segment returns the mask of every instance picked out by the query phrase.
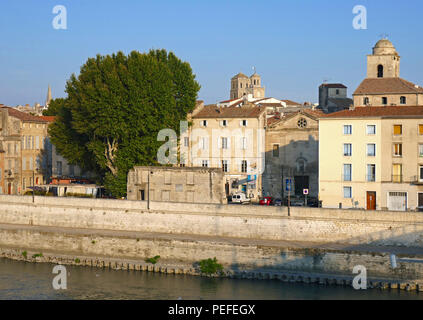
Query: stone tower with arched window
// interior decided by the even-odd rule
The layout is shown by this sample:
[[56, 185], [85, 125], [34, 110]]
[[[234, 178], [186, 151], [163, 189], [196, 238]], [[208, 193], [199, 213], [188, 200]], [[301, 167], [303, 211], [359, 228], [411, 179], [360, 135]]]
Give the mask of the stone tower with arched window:
[[367, 78], [396, 78], [400, 76], [400, 57], [391, 41], [386, 39], [382, 39], [378, 41], [373, 49], [373, 54], [367, 56]]
[[261, 84], [261, 76], [255, 73], [249, 77], [242, 73], [239, 73], [231, 79], [230, 99], [238, 99], [251, 94], [253, 98], [265, 98], [265, 88]]
[[381, 39], [374, 45], [372, 54], [367, 56], [367, 76], [358, 87], [353, 94], [354, 106], [357, 107], [363, 106], [370, 107], [374, 106], [378, 107], [383, 106], [423, 106], [423, 87], [422, 87], [404, 79], [400, 78], [400, 57], [393, 44], [388, 39]]

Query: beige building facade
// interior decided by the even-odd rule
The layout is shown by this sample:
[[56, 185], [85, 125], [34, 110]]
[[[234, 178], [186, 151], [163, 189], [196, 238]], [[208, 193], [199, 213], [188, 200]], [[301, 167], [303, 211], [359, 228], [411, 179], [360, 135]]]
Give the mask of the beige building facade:
[[[278, 120], [270, 121], [266, 130], [266, 164], [265, 171], [263, 175], [263, 185], [264, 195], [282, 199], [287, 197], [288, 193], [292, 197], [296, 196], [302, 198], [304, 189], [309, 189], [309, 197], [318, 197], [318, 135], [319, 125], [318, 118], [321, 113], [309, 110], [302, 111], [290, 114]], [[287, 191], [286, 181], [288, 178], [291, 182], [292, 186], [291, 191]]]
[[221, 168], [225, 177], [225, 192], [227, 196], [240, 192], [244, 193], [253, 200], [258, 200], [262, 193], [262, 174], [264, 170], [265, 150], [266, 109], [246, 102], [243, 106], [233, 107], [219, 107], [215, 105], [207, 106], [200, 104], [188, 118], [192, 125], [187, 133], [181, 136], [181, 165], [189, 167]]
[[423, 205], [423, 107], [415, 106], [403, 107], [394, 106], [390, 107], [363, 107], [336, 113], [320, 118], [319, 129], [319, 179], [320, 199], [325, 208], [357, 208], [369, 210], [389, 210], [398, 211], [415, 210]]
[[224, 182], [224, 177], [222, 169], [199, 167], [201, 168], [173, 167], [136, 167], [128, 172], [127, 195], [128, 200], [168, 202], [191, 203], [199, 203], [222, 204], [226, 202]]
[[41, 118], [25, 113], [19, 111], [13, 108], [1, 106], [1, 130], [0, 139], [4, 153], [3, 164], [1, 171], [3, 183], [1, 187], [1, 193], [10, 194], [22, 194], [29, 190], [33, 186], [42, 185], [45, 181], [45, 143], [47, 135], [47, 122]]

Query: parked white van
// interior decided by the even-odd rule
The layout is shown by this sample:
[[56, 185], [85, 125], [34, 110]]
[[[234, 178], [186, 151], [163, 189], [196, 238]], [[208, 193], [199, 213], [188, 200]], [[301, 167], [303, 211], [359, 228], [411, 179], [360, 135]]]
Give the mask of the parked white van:
[[247, 198], [245, 194], [243, 193], [237, 193], [232, 196], [232, 203], [239, 203], [243, 204], [246, 203], [250, 203], [251, 201], [251, 199]]

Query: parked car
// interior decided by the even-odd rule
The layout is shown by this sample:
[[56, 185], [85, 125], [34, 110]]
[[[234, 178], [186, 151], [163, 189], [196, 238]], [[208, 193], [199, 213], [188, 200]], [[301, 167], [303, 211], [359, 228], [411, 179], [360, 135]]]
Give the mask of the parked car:
[[283, 201], [280, 199], [275, 199], [274, 202], [274, 206], [282, 206], [283, 205]]
[[297, 199], [293, 198], [295, 199], [291, 199], [290, 204], [293, 207], [304, 207], [305, 205], [305, 203], [303, 199]]
[[251, 202], [251, 199], [247, 198], [245, 194], [243, 193], [237, 193], [232, 196], [232, 203], [246, 204]]
[[264, 206], [265, 205], [269, 206], [273, 204], [273, 198], [271, 197], [263, 197], [259, 202], [259, 204]]

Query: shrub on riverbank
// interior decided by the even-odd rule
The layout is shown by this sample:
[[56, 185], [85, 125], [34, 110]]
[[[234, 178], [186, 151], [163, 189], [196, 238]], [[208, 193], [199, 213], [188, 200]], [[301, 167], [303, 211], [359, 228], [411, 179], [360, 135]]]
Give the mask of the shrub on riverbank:
[[203, 273], [209, 275], [215, 274], [223, 271], [223, 266], [217, 262], [217, 260], [215, 256], [213, 259], [202, 260], [199, 262], [200, 270]]
[[156, 264], [160, 258], [160, 256], [154, 256], [156, 257], [146, 259], [145, 262], [149, 263]]

